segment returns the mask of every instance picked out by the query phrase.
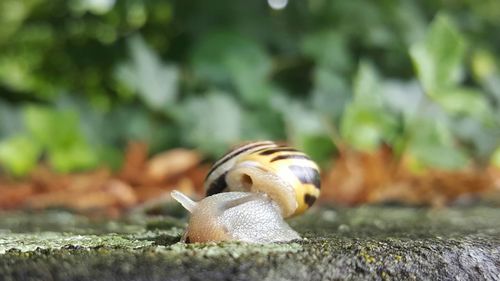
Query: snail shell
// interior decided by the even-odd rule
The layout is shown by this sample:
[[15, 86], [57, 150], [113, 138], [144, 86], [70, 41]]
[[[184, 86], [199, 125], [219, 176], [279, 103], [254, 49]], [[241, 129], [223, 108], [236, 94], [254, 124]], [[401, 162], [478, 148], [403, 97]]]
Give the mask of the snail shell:
[[282, 146], [270, 141], [260, 141], [245, 144], [230, 151], [213, 165], [205, 180], [205, 186], [207, 197], [199, 202], [195, 202], [176, 190], [172, 192], [172, 197], [184, 206], [187, 210], [191, 212], [191, 216], [187, 230], [183, 238], [184, 242], [200, 242], [233, 240], [260, 243], [283, 241], [288, 241], [301, 238], [283, 219], [300, 214], [313, 205], [320, 192], [320, 179], [318, 166], [305, 154], [293, 148], [286, 146]]
[[206, 196], [210, 196], [221, 192], [236, 191], [262, 192], [268, 194], [280, 207], [284, 218], [300, 214], [312, 206], [320, 194], [320, 178], [318, 166], [305, 154], [291, 147], [278, 145], [270, 141], [262, 141], [249, 143], [236, 148], [225, 155], [213, 165], [206, 178], [205, 183]]

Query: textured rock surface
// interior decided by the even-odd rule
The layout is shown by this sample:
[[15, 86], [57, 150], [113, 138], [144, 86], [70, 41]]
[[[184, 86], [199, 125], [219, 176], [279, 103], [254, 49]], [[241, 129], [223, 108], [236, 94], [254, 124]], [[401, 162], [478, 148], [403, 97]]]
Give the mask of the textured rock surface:
[[292, 243], [260, 245], [237, 243], [207, 244], [187, 244], [175, 243], [180, 239], [182, 222], [175, 219], [148, 219], [137, 217], [118, 222], [94, 222], [84, 218], [56, 212], [41, 214], [0, 214], [0, 279], [5, 280], [316, 280], [353, 279], [382, 280], [386, 279], [447, 280], [500, 280], [500, 209], [486, 207], [435, 210], [394, 207], [363, 207], [355, 209], [331, 210], [327, 209], [317, 210], [290, 222], [306, 239]]

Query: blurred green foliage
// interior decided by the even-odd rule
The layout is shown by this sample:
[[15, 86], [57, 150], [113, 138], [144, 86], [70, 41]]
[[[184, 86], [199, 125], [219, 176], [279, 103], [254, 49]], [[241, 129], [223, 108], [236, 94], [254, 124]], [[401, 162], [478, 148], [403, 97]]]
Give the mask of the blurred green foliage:
[[130, 139], [149, 142], [152, 153], [175, 146], [196, 147], [211, 157], [219, 155], [230, 145], [244, 139], [286, 139], [308, 152], [322, 164], [328, 163], [340, 143], [361, 150], [375, 150], [382, 144], [391, 145], [399, 155], [410, 155], [416, 167], [461, 168], [471, 163], [500, 165], [500, 32], [500, 2], [463, 0], [451, 1], [356, 1], [324, 0], [292, 1], [282, 10], [272, 10], [265, 1], [244, 1], [113, 0], [1, 0], [0, 6], [0, 165], [4, 171], [19, 176], [29, 172], [41, 158], [61, 173], [105, 165], [120, 166], [124, 146]]

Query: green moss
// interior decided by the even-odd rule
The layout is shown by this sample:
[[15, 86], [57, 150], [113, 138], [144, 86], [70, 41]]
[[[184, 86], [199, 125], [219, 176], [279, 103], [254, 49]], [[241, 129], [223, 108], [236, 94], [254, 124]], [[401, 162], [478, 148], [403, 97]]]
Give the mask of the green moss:
[[18, 233], [6, 234], [0, 237], [0, 253], [5, 253], [6, 251], [14, 249], [23, 252], [33, 251], [37, 249], [47, 250], [48, 249], [55, 250], [63, 248], [82, 248], [89, 249], [99, 247], [114, 247], [128, 249], [132, 249], [152, 245], [154, 241], [132, 239], [131, 237], [125, 237], [115, 234], [99, 235], [77, 235], [66, 233], [44, 232], [34, 234]]
[[170, 217], [157, 217], [147, 221], [146, 228], [149, 230], [163, 229], [167, 229], [167, 230], [175, 227], [178, 228], [185, 228], [187, 224], [184, 222], [174, 218]]
[[295, 243], [286, 243], [264, 244], [259, 245], [237, 242], [226, 242], [222, 243], [195, 243], [191, 244], [179, 243], [170, 246], [164, 249], [165, 252], [181, 255], [211, 257], [230, 256], [234, 258], [247, 255], [267, 255], [281, 253], [296, 253], [302, 250], [302, 245]]

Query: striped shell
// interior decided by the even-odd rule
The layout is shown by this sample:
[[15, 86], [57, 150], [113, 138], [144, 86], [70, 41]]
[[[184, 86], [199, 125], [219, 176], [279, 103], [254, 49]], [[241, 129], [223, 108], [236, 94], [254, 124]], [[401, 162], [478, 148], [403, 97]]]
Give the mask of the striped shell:
[[224, 155], [221, 159], [214, 163], [205, 180], [206, 195], [210, 196], [218, 193], [232, 191], [240, 191], [261, 192], [266, 194], [280, 206], [283, 217], [288, 217], [301, 214], [313, 204], [320, 194], [320, 178], [318, 166], [305, 154], [291, 147], [279, 145], [271, 141], [260, 141], [245, 144], [235, 148]]

